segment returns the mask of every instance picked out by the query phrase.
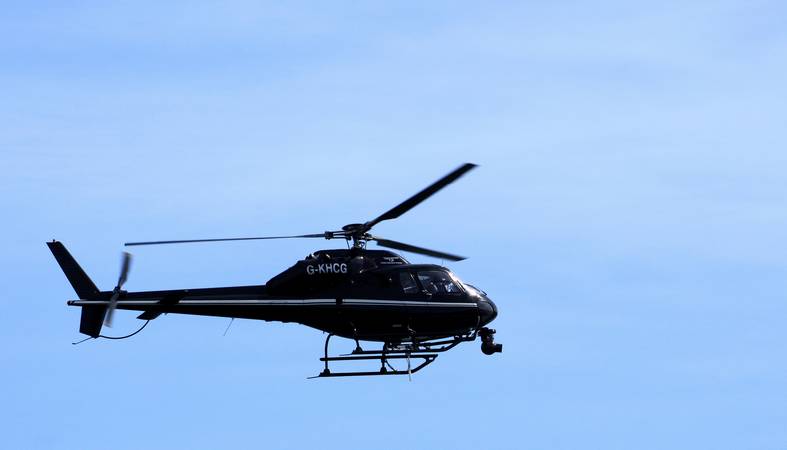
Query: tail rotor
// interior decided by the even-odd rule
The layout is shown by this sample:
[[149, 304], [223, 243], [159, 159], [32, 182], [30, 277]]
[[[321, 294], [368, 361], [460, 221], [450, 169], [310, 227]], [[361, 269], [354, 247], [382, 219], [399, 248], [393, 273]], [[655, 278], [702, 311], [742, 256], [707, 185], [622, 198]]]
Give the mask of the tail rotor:
[[117, 306], [118, 299], [122, 292], [122, 287], [127, 280], [128, 272], [129, 272], [132, 258], [131, 254], [127, 252], [123, 252], [123, 256], [120, 274], [118, 280], [117, 284], [113, 291], [105, 317], [104, 324], [109, 327], [112, 327], [112, 323], [114, 312]]

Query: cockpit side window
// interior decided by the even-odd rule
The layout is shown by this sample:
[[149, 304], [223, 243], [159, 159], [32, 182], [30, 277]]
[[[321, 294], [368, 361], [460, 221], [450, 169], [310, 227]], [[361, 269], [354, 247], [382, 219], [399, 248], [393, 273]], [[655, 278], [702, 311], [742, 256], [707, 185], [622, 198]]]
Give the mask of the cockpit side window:
[[419, 292], [419, 289], [415, 280], [410, 272], [399, 272], [399, 278], [402, 289], [405, 294], [414, 294]]
[[426, 291], [432, 294], [443, 295], [458, 295], [462, 294], [462, 290], [453, 281], [448, 274], [438, 271], [422, 271], [418, 273], [418, 278], [421, 284]]

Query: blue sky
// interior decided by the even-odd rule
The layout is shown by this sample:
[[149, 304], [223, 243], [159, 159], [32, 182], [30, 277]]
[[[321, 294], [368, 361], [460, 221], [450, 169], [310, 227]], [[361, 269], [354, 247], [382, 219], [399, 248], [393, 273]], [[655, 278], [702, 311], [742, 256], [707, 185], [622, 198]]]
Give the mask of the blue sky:
[[[786, 287], [787, 107], [787, 7], [776, 1], [712, 1], [652, 3], [559, 1], [546, 3], [470, 2], [324, 3], [192, 2], [6, 2], [0, 13], [0, 207], [6, 214], [2, 224], [0, 351], [3, 441], [6, 448], [334, 448], [655, 449], [784, 449], [787, 445]], [[379, 226], [378, 234], [471, 257], [451, 266], [458, 276], [487, 290], [502, 312], [494, 324], [505, 353], [489, 358], [469, 343], [445, 355], [410, 383], [405, 379], [304, 380], [317, 372], [323, 337], [319, 331], [293, 325], [236, 321], [224, 338], [224, 319], [166, 316], [131, 340], [89, 342], [74, 348], [80, 311], [64, 305], [74, 294], [43, 243], [54, 237], [64, 242], [99, 286], [109, 290], [116, 280], [122, 241], [317, 232], [372, 218], [465, 161], [482, 166], [402, 218]], [[309, 252], [331, 243], [288, 241], [137, 249], [127, 289], [135, 290], [262, 283]], [[139, 324], [133, 314], [120, 312], [113, 332], [131, 331]]]

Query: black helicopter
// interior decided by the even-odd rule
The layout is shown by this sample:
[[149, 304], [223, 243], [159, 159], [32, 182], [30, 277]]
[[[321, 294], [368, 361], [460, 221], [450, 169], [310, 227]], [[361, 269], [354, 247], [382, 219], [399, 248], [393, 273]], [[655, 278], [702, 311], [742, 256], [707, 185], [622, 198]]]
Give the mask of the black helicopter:
[[[116, 286], [112, 291], [100, 291], [82, 269], [60, 241], [46, 243], [79, 297], [67, 304], [82, 307], [79, 332], [94, 338], [113, 338], [101, 334], [102, 324], [111, 326], [114, 309], [142, 311], [138, 318], [146, 321], [138, 331], [122, 338], [136, 334], [152, 319], [171, 313], [300, 323], [327, 332], [323, 358], [324, 368], [316, 377], [375, 375], [399, 375], [415, 373], [435, 360], [439, 353], [480, 337], [482, 352], [489, 355], [502, 351], [502, 345], [494, 342], [495, 330], [486, 327], [497, 315], [497, 308], [484, 291], [461, 281], [448, 268], [430, 264], [411, 264], [402, 256], [386, 250], [368, 250], [365, 245], [371, 240], [380, 246], [459, 262], [463, 257], [419, 247], [371, 235], [369, 231], [379, 222], [397, 218], [477, 166], [468, 162], [400, 204], [371, 221], [346, 225], [341, 230], [305, 235], [183, 240], [125, 243], [126, 246], [204, 242], [303, 238], [346, 239], [349, 248], [316, 251], [262, 285], [135, 292], [122, 290], [130, 268], [131, 255], [124, 252], [120, 276]], [[380, 361], [380, 370], [332, 372], [328, 366], [331, 361]], [[328, 345], [332, 335], [355, 340], [356, 348], [350, 354], [328, 356]], [[363, 350], [359, 341], [382, 341], [381, 350]], [[407, 360], [407, 369], [396, 369], [389, 363], [393, 360]], [[419, 362], [414, 368], [411, 364], [411, 358]]]

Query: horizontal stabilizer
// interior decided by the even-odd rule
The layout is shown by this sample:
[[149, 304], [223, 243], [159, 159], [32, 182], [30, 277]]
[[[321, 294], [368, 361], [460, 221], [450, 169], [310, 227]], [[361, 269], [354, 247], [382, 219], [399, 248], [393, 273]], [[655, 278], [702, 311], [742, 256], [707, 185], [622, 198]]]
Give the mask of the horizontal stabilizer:
[[152, 320], [156, 318], [162, 314], [161, 312], [145, 311], [137, 317], [138, 319], [143, 320]]

